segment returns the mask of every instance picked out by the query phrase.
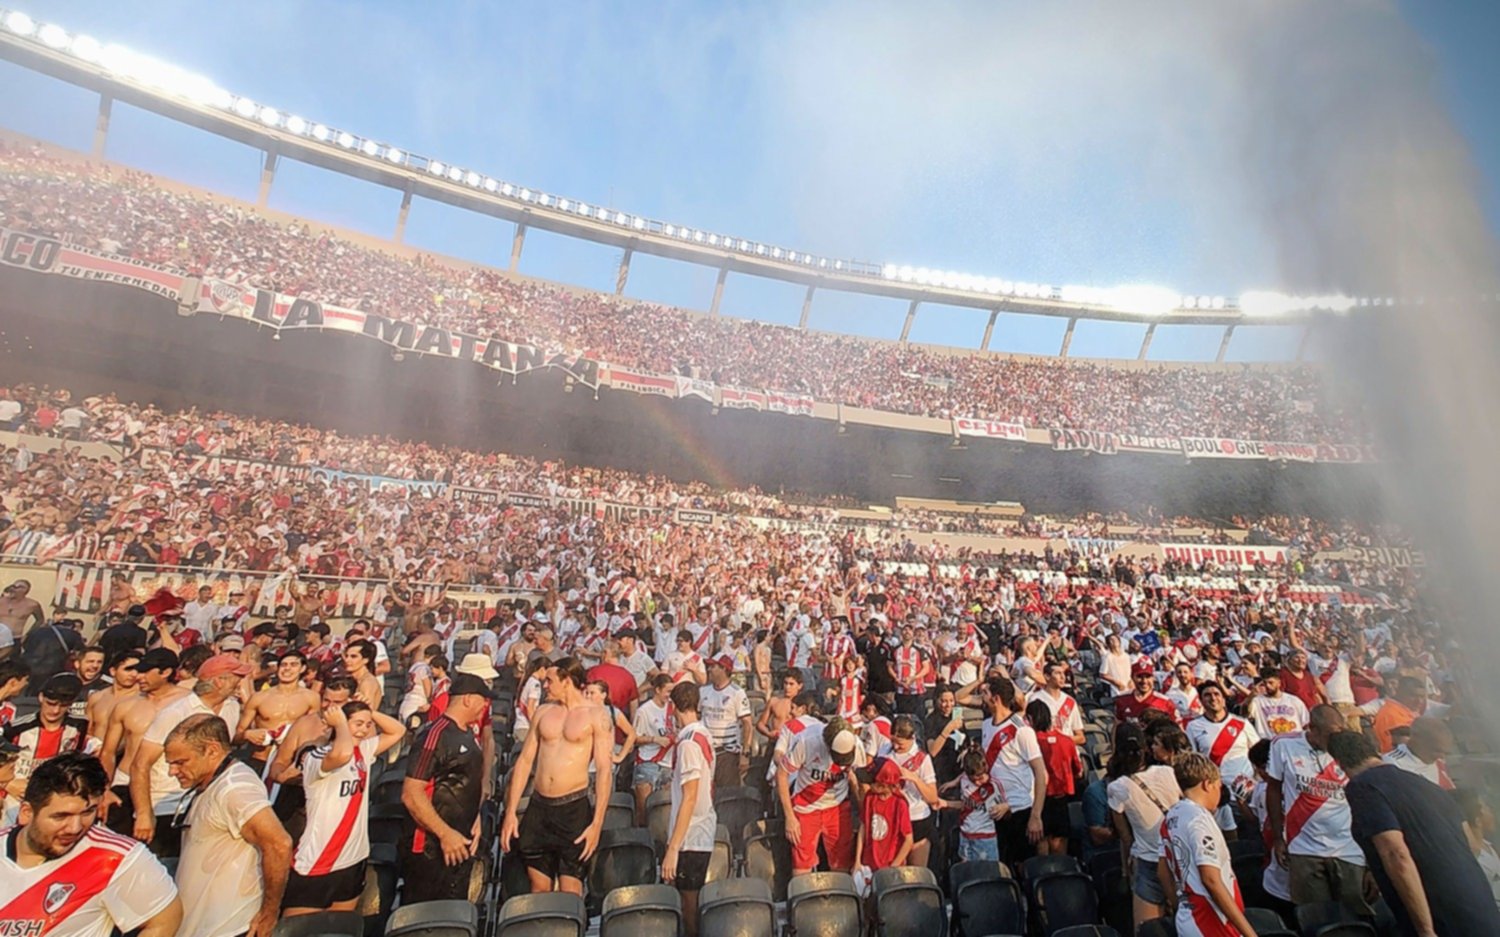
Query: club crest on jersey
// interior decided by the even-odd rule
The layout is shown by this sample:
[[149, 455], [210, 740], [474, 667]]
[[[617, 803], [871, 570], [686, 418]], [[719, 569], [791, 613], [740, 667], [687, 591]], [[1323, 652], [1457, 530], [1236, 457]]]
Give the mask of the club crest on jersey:
[[62, 907], [75, 890], [74, 884], [55, 883], [49, 886], [44, 899], [43, 908], [47, 914], [52, 914]]

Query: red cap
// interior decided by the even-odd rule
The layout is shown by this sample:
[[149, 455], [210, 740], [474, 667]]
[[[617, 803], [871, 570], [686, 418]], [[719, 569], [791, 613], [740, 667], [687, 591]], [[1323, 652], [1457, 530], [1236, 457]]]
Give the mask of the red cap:
[[199, 680], [206, 680], [220, 675], [233, 673], [238, 676], [245, 676], [252, 672], [251, 666], [241, 660], [238, 656], [229, 654], [220, 654], [210, 658], [201, 665], [196, 675]]
[[727, 673], [733, 674], [734, 670], [734, 662], [732, 656], [726, 654], [716, 658], [710, 658], [707, 663], [717, 665], [723, 667]]
[[1138, 663], [1132, 667], [1132, 677], [1144, 675], [1149, 676], [1154, 676], [1154, 668], [1148, 663]]

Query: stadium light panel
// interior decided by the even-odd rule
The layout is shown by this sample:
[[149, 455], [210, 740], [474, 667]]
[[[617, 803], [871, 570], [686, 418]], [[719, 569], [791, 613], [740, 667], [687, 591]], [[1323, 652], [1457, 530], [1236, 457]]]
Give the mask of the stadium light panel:
[[620, 225], [627, 225], [629, 222], [629, 216], [622, 212], [617, 212], [615, 218], [615, 222]]
[[544, 207], [551, 207], [553, 202], [553, 198], [550, 194], [544, 193], [538, 194], [537, 203]]
[[820, 258], [818, 262], [818, 266], [823, 269], [826, 269], [828, 266], [828, 262], [827, 258]]
[[1363, 301], [1339, 294], [1302, 297], [1293, 296], [1273, 291], [1247, 291], [1239, 297], [1240, 312], [1249, 317], [1276, 317], [1296, 312], [1325, 311], [1344, 313], [1357, 306], [1363, 305]]
[[239, 98], [234, 101], [233, 109], [236, 114], [247, 119], [251, 118], [255, 115], [257, 108], [253, 101], [246, 98]]
[[464, 172], [461, 168], [454, 166], [450, 166], [446, 177], [451, 181], [458, 182], [462, 180]]
[[446, 171], [446, 166], [440, 161], [433, 160], [428, 162], [427, 169], [429, 173], [438, 176], [444, 175]]
[[294, 115], [288, 117], [286, 123], [286, 128], [289, 132], [300, 135], [305, 133], [307, 128], [306, 120]]
[[524, 187], [519, 191], [518, 196], [522, 201], [529, 202], [533, 200], [533, 194], [529, 189]]
[[719, 237], [715, 234], [711, 234], [708, 238], [708, 243], [712, 246], [717, 246], [719, 242]]
[[403, 162], [405, 158], [405, 154], [399, 149], [392, 147], [386, 149], [385, 158], [392, 163], [399, 164]]
[[676, 237], [676, 229], [674, 225], [669, 224], [665, 224], [662, 229], [662, 234], [667, 237]]
[[340, 132], [337, 136], [336, 141], [339, 146], [346, 149], [351, 149], [355, 146], [356, 141], [353, 135], [346, 132]]
[[494, 178], [486, 177], [483, 184], [484, 189], [491, 193], [496, 193], [500, 185]]
[[514, 194], [514, 187], [509, 183], [505, 183], [500, 186], [500, 193], [504, 196], [509, 197]]
[[360, 146], [360, 151], [365, 155], [372, 158], [377, 156], [379, 152], [379, 146], [375, 141], [366, 139]]
[[1221, 310], [1225, 307], [1226, 301], [1224, 297], [1220, 296], [1215, 296], [1212, 301], [1212, 308], [1215, 310]]
[[568, 199], [564, 198], [559, 200], [557, 208], [561, 211], [566, 212], [571, 210], [572, 202]]
[[635, 230], [640, 231], [644, 231], [647, 226], [647, 219], [636, 215], [632, 225]]
[[471, 186], [476, 187], [481, 184], [482, 178], [478, 173], [470, 171], [465, 175], [464, 179], [465, 183]]
[[772, 248], [771, 253], [772, 258], [777, 260], [781, 259], [783, 251], [778, 247], [774, 247], [776, 248]]
[[36, 30], [36, 24], [30, 17], [20, 11], [12, 11], [5, 16], [4, 24], [7, 30], [19, 36], [28, 37], [34, 34]]
[[699, 243], [703, 243], [705, 239], [705, 234], [701, 231], [694, 231], [693, 234], [693, 238], [695, 242]]
[[266, 125], [272, 127], [278, 126], [281, 122], [282, 118], [279, 112], [268, 106], [262, 107], [258, 115], [261, 122]]
[[41, 25], [37, 32], [37, 39], [50, 48], [57, 50], [65, 49], [69, 42], [69, 37], [65, 30], [54, 24]]
[[70, 53], [81, 60], [92, 64], [97, 62], [102, 51], [102, 45], [96, 40], [86, 35], [80, 34], [73, 37], [69, 49]]
[[898, 269], [895, 264], [887, 263], [882, 266], [882, 278], [890, 280], [895, 279], [898, 271]]
[[586, 203], [580, 202], [576, 206], [576, 211], [580, 216], [588, 217], [592, 209]]
[[312, 137], [321, 142], [325, 142], [329, 139], [331, 132], [328, 127], [320, 123], [313, 125], [311, 133]]

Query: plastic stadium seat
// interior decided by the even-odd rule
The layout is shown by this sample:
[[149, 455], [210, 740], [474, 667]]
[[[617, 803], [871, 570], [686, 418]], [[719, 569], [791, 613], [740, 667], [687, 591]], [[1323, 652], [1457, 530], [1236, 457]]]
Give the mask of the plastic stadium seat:
[[1013, 877], [1009, 869], [1003, 862], [984, 860], [968, 860], [952, 864], [947, 871], [949, 894], [955, 893], [964, 884], [970, 881], [985, 881], [997, 878], [1008, 879]]
[[942, 892], [932, 871], [926, 867], [903, 866], [878, 869], [873, 875], [872, 888], [876, 937], [905, 937], [909, 935], [923, 935], [927, 937], [946, 937], [947, 923]]
[[955, 886], [953, 892], [953, 927], [955, 934], [972, 937], [995, 933], [1024, 933], [1026, 929], [1026, 905], [1020, 884], [1015, 880], [997, 875], [987, 878], [972, 878]]
[[1110, 926], [1097, 924], [1087, 924], [1068, 927], [1054, 933], [1054, 937], [1119, 937], [1119, 932]]
[[776, 917], [770, 885], [766, 881], [755, 878], [735, 878], [706, 884], [699, 894], [699, 937], [773, 937], [776, 930]]
[[671, 809], [671, 791], [667, 789], [654, 792], [648, 796], [646, 803], [646, 815], [647, 827], [659, 856], [664, 856], [672, 820]]
[[773, 818], [759, 818], [747, 824], [741, 832], [742, 839], [746, 841], [755, 836], [772, 834], [784, 836], [785, 832], [784, 820], [778, 816]]
[[634, 826], [635, 805], [633, 795], [629, 793], [615, 793], [610, 796], [610, 801], [606, 811], [602, 828], [606, 830], [628, 828]]
[[1232, 867], [1246, 906], [1262, 906], [1269, 903], [1267, 893], [1264, 887], [1264, 861], [1262, 856], [1250, 854], [1231, 857]]
[[1347, 910], [1340, 902], [1331, 901], [1299, 905], [1295, 909], [1297, 928], [1305, 937], [1318, 937], [1324, 929], [1334, 924], [1359, 921], [1357, 917]]
[[1042, 937], [1049, 937], [1062, 929], [1084, 924], [1096, 924], [1098, 920], [1097, 898], [1092, 881], [1087, 875], [1077, 871], [1044, 874], [1030, 884], [1032, 916]]
[[638, 828], [605, 830], [601, 835], [596, 853], [591, 862], [586, 890], [588, 907], [591, 917], [600, 913], [604, 897], [615, 889], [628, 886], [656, 884], [658, 880], [658, 869], [655, 849], [648, 831]]
[[751, 787], [740, 786], [716, 790], [713, 797], [714, 807], [719, 822], [730, 830], [736, 854], [743, 854], [744, 839], [743, 832], [746, 825], [764, 815], [764, 805], [760, 791]]
[[720, 881], [728, 878], [732, 875], [734, 867], [734, 855], [729, 832], [721, 823], [716, 829], [715, 842], [711, 855], [705, 878], [705, 883]]
[[540, 895], [518, 895], [502, 904], [493, 937], [582, 937], [588, 927], [588, 913], [583, 908], [583, 898], [563, 892], [546, 892]]
[[1176, 937], [1175, 920], [1170, 917], [1161, 917], [1144, 922], [1136, 931], [1136, 937]]
[[378, 803], [370, 805], [368, 834], [370, 843], [383, 843], [395, 845], [401, 842], [403, 826], [408, 814], [407, 809], [398, 800], [396, 803]]
[[619, 887], [611, 891], [604, 897], [599, 935], [603, 937], [677, 937], [682, 925], [682, 906], [680, 893], [672, 886], [653, 884]]
[[1295, 937], [1294, 932], [1287, 928], [1285, 923], [1275, 911], [1265, 908], [1251, 907], [1247, 906], [1244, 910], [1245, 916], [1257, 933], [1258, 937]]
[[392, 912], [387, 922], [386, 937], [476, 937], [479, 923], [478, 909], [469, 901], [442, 900], [403, 905]]
[[498, 878], [500, 885], [500, 899], [502, 903], [514, 897], [531, 893], [530, 879], [523, 861], [517, 852], [502, 853]]
[[1132, 926], [1132, 896], [1130, 884], [1125, 878], [1120, 853], [1117, 847], [1098, 851], [1087, 858], [1087, 871], [1092, 880], [1099, 899], [1101, 915], [1104, 922], [1124, 932], [1129, 932]]
[[750, 837], [745, 844], [744, 873], [745, 877], [761, 879], [769, 884], [774, 900], [781, 902], [786, 900], [788, 884], [792, 874], [792, 846], [783, 833], [775, 833]]
[[1377, 932], [1372, 925], [1363, 921], [1343, 921], [1330, 924], [1320, 928], [1315, 932], [1315, 937], [1377, 937]]
[[853, 880], [849, 874], [840, 872], [813, 872], [795, 876], [788, 885], [787, 910], [787, 922], [798, 937], [861, 937], [863, 929], [860, 899]]
[[1020, 869], [1020, 877], [1023, 882], [1030, 884], [1047, 875], [1068, 872], [1083, 872], [1077, 859], [1067, 855], [1038, 855], [1025, 860]]
[[366, 869], [366, 881], [365, 888], [356, 909], [365, 921], [364, 933], [376, 937], [384, 933], [386, 922], [394, 906], [397, 895], [399, 876], [398, 860], [396, 847], [390, 844], [372, 843]]
[[272, 932], [272, 937], [364, 937], [364, 918], [356, 911], [324, 911], [319, 913], [282, 918]]

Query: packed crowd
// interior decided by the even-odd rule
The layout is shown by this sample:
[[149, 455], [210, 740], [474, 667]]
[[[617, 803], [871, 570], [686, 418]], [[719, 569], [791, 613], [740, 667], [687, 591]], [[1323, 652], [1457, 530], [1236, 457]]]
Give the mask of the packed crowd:
[[978, 353], [951, 354], [919, 347], [723, 317], [711, 318], [673, 308], [516, 279], [495, 270], [376, 250], [299, 223], [276, 222], [235, 203], [165, 188], [145, 174], [52, 155], [24, 144], [0, 143], [0, 225], [53, 236], [72, 244], [215, 278], [405, 319], [587, 356], [625, 368], [704, 378], [723, 385], [804, 393], [817, 399], [908, 414], [1018, 421], [1037, 427], [1068, 427], [1156, 436], [1217, 436], [1291, 442], [1362, 442], [1369, 436], [1364, 417], [1332, 401], [1316, 369], [1302, 367], [1270, 370], [1163, 367], [1128, 369], [1093, 364], [1019, 359]]

